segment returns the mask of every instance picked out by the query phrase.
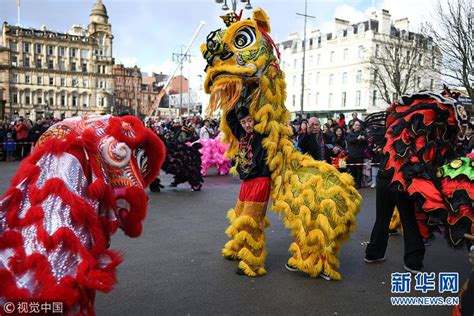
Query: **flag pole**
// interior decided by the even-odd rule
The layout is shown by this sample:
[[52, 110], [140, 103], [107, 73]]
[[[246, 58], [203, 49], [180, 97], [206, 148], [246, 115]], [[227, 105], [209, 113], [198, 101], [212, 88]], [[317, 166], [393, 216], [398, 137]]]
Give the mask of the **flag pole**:
[[20, 26], [20, 0], [17, 0], [17, 26]]

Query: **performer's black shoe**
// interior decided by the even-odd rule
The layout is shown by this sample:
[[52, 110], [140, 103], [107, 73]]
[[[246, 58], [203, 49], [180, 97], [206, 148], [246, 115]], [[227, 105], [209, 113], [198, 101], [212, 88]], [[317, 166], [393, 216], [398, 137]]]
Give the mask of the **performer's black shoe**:
[[330, 281], [333, 279], [327, 274], [323, 271], [318, 275], [325, 280]]
[[177, 184], [176, 183], [172, 183], [168, 186], [173, 187], [177, 187]]
[[235, 261], [239, 259], [232, 256], [223, 256], [224, 259], [230, 261]]
[[239, 268], [238, 267], [235, 271], [235, 273], [239, 275], [246, 276], [245, 272], [241, 269]]
[[299, 271], [298, 268], [292, 266], [287, 263], [286, 262], [285, 267], [286, 269], [291, 272], [295, 272]]
[[395, 229], [390, 229], [389, 232], [389, 236], [393, 236], [398, 235], [400, 234], [399, 230]]
[[421, 268], [411, 268], [406, 265], [404, 265], [404, 270], [409, 272], [413, 274], [416, 274], [421, 273]]
[[385, 257], [373, 259], [371, 258], [365, 257], [364, 260], [367, 263], [371, 263], [382, 262], [386, 260], [386, 258]]

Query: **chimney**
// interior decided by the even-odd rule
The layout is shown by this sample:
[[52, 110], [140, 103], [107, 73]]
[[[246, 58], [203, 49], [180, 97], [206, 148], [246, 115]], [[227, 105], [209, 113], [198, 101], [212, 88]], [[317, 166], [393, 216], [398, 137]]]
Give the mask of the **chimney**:
[[334, 34], [336, 35], [339, 31], [344, 30], [350, 25], [350, 23], [349, 21], [338, 18], [335, 18], [334, 23]]
[[388, 10], [382, 9], [379, 18], [379, 33], [381, 34], [390, 35], [391, 27], [391, 16]]
[[409, 31], [409, 22], [408, 18], [404, 18], [402, 19], [397, 20], [394, 22], [394, 26], [401, 31], [402, 30]]

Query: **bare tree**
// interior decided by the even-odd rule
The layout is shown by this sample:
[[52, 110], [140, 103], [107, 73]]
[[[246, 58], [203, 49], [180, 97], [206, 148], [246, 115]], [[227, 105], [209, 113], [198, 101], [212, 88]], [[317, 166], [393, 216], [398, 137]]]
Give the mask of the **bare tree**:
[[382, 99], [389, 104], [401, 95], [421, 89], [421, 80], [429, 73], [424, 65], [428, 56], [432, 54], [431, 39], [424, 36], [418, 33], [414, 33], [403, 30], [392, 29], [391, 35], [383, 35], [379, 34], [376, 46], [376, 52], [372, 56], [369, 64], [373, 75], [371, 81], [377, 89]]
[[473, 57], [474, 34], [473, 25], [474, 13], [471, 7], [471, 1], [463, 0], [450, 0], [442, 2], [438, 0], [435, 10], [433, 23], [427, 22], [427, 29], [428, 33], [436, 42], [442, 54], [440, 73], [444, 76], [450, 79], [447, 83], [465, 87], [473, 105], [474, 105], [474, 89], [472, 85], [474, 80]]

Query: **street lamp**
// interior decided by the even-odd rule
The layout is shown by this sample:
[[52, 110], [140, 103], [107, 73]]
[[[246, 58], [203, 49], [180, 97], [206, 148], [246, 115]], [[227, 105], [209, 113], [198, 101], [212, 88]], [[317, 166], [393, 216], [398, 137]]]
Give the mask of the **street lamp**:
[[[214, 1], [218, 4], [220, 4], [224, 3], [222, 7], [222, 10], [226, 11], [229, 10], [229, 6], [227, 4], [227, 0], [216, 0]], [[241, 0], [239, 1], [246, 4], [244, 8], [251, 11], [252, 7], [250, 3], [250, 0]], [[235, 12], [236, 12], [237, 8], [237, 4], [238, 0], [229, 0], [232, 6], [232, 11]]]
[[[183, 61], [191, 61], [190, 58], [192, 56], [186, 53], [183, 53], [183, 44], [181, 47], [180, 53], [173, 53], [172, 58], [172, 60], [180, 64], [180, 105], [179, 110], [181, 111], [183, 104]], [[188, 83], [188, 94], [189, 92], [189, 81]], [[188, 117], [189, 115], [189, 105], [188, 107]]]

